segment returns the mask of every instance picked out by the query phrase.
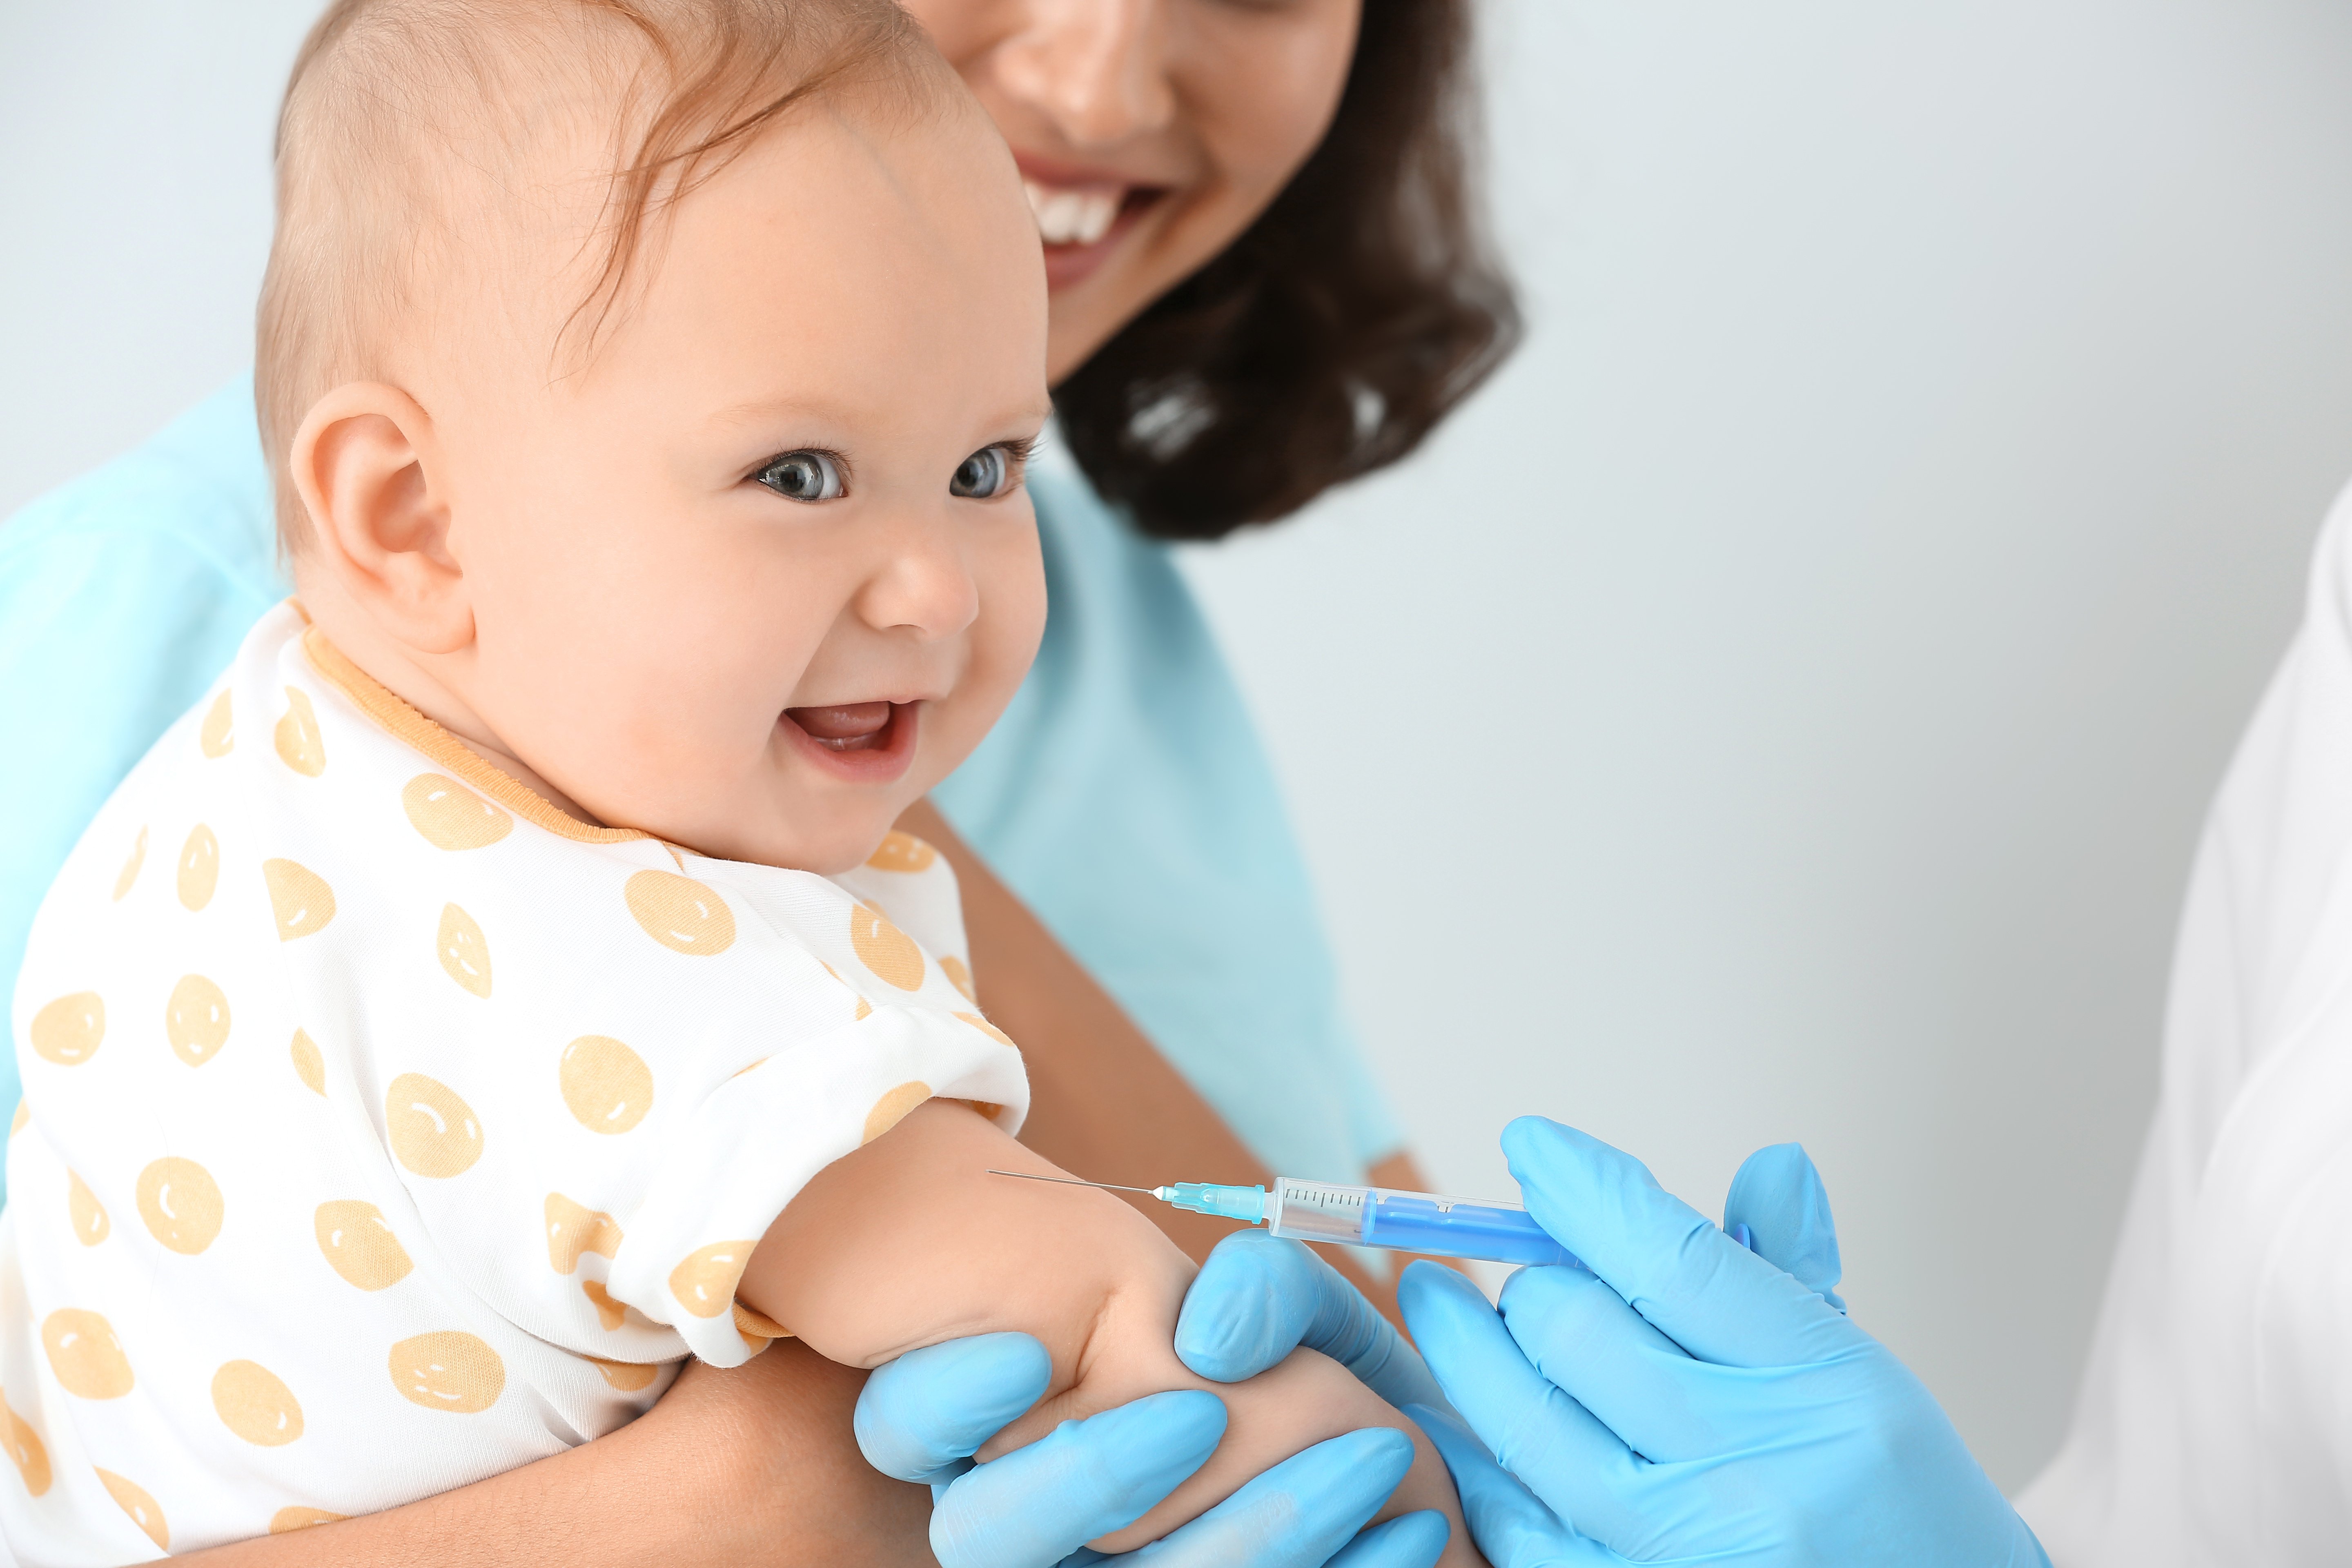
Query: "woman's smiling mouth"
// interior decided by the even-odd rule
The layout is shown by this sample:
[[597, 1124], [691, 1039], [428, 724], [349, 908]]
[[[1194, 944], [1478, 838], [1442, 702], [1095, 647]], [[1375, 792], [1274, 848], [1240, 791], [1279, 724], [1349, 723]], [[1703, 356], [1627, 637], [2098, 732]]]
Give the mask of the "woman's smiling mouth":
[[1049, 287], [1065, 288], [1091, 274], [1146, 210], [1169, 193], [1166, 186], [1136, 183], [1111, 174], [1089, 171], [1017, 154], [1024, 184], [1045, 250]]

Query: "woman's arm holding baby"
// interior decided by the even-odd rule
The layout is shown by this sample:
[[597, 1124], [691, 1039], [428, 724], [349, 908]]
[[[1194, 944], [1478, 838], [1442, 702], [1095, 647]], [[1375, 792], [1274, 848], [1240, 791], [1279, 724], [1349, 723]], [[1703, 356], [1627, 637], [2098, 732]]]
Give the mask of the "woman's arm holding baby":
[[532, 1568], [552, 1562], [584, 1568], [661, 1563], [667, 1568], [733, 1568], [757, 1563], [895, 1567], [932, 1562], [925, 1539], [931, 1508], [929, 1489], [884, 1478], [862, 1460], [852, 1435], [852, 1410], [866, 1374], [826, 1361], [804, 1345], [784, 1341], [742, 1367], [720, 1371], [693, 1363], [650, 1413], [607, 1436], [484, 1481], [373, 1516], [245, 1542], [192, 1556], [211, 1568]]
[[737, 1292], [741, 1304], [782, 1324], [824, 1355], [855, 1365], [873, 1367], [914, 1349], [968, 1335], [1019, 1330], [1042, 1342], [1052, 1367], [1043, 1400], [978, 1451], [983, 1460], [1044, 1437], [1059, 1424], [1160, 1392], [1213, 1391], [1229, 1412], [1223, 1438], [1207, 1463], [1133, 1524], [1093, 1543], [1105, 1552], [1137, 1547], [1199, 1514], [1270, 1466], [1328, 1436], [1379, 1425], [1411, 1436], [1420, 1456], [1381, 1517], [1429, 1508], [1444, 1513], [1455, 1532], [1447, 1563], [1475, 1563], [1443, 1466], [1412, 1426], [1331, 1361], [1304, 1351], [1245, 1384], [1215, 1385], [1188, 1372], [1173, 1353], [1173, 1326], [1193, 1266], [1139, 1213], [1101, 1192], [990, 1174], [992, 1168], [1060, 1176], [1059, 1170], [957, 1101], [934, 1100], [919, 1107], [880, 1139], [826, 1168], [797, 1196], [756, 1248]]

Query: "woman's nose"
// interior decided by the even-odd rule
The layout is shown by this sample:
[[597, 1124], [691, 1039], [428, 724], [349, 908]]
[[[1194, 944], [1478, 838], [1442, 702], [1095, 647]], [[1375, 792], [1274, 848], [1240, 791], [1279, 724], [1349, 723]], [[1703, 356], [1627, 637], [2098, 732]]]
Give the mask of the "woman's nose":
[[1170, 79], [1165, 0], [1023, 0], [1018, 27], [997, 50], [997, 77], [1004, 91], [1043, 111], [1074, 146], [1108, 146], [1165, 126], [1175, 113], [1176, 97]]

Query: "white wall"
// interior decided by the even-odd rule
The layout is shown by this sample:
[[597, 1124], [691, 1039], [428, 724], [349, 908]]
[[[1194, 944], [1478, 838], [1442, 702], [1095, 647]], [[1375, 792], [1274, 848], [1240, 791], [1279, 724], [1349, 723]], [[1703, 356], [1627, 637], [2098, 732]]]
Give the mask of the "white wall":
[[[1367, 1037], [1438, 1178], [1457, 1189], [1498, 1189], [1493, 1134], [1514, 1111], [1540, 1108], [1625, 1143], [1710, 1207], [1748, 1147], [1800, 1137], [1823, 1163], [1840, 1208], [1855, 1312], [1923, 1371], [2004, 1484], [2021, 1481], [2056, 1437], [2147, 1106], [2168, 929], [2201, 804], [2291, 620], [2303, 552], [2334, 484], [2352, 472], [2352, 17], [2345, 0], [1497, 0], [1491, 7], [1500, 213], [1534, 323], [1527, 353], [1424, 458], [1285, 529], [1192, 560], [1292, 788]], [[311, 0], [0, 0], [0, 511], [130, 443], [245, 364], [267, 226], [268, 126]]]

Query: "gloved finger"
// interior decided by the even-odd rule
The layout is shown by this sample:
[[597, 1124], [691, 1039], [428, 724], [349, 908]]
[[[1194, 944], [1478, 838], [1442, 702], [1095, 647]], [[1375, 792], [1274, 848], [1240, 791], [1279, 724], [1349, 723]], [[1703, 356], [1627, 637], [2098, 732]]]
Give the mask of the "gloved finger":
[[1576, 1130], [1537, 1117], [1520, 1117], [1506, 1128], [1501, 1143], [1529, 1209], [1544, 1227], [1676, 1343], [1700, 1359], [1740, 1367], [1814, 1362], [1850, 1346], [1854, 1330], [1811, 1289], [1748, 1249], [1660, 1186], [1639, 1161]]
[[1495, 1461], [1467, 1426], [1450, 1411], [1415, 1405], [1404, 1409], [1436, 1446], [1452, 1476], [1474, 1541], [1492, 1568], [1551, 1568], [1554, 1564], [1601, 1565], [1619, 1568], [1627, 1561], [1599, 1543], [1570, 1531], [1520, 1482]]
[[[1203, 1515], [1129, 1556], [1151, 1568], [1321, 1568], [1352, 1541], [1403, 1479], [1412, 1463], [1414, 1445], [1404, 1433], [1387, 1426], [1356, 1431], [1316, 1445], [1257, 1477]], [[1375, 1568], [1426, 1568], [1426, 1564], [1401, 1555], [1394, 1559], [1374, 1558]], [[1421, 1537], [1408, 1531], [1390, 1547], [1400, 1552], [1416, 1546]]]
[[1733, 1232], [1745, 1224], [1752, 1249], [1822, 1296], [1832, 1306], [1843, 1311], [1845, 1305], [1834, 1290], [1843, 1274], [1840, 1249], [1827, 1194], [1815, 1167], [1800, 1144], [1783, 1143], [1757, 1151], [1744, 1163], [1733, 1179], [1725, 1207], [1724, 1230]]
[[1643, 1463], [1610, 1428], [1536, 1370], [1475, 1285], [1452, 1270], [1418, 1261], [1408, 1268], [1400, 1284], [1400, 1303], [1429, 1368], [1460, 1415], [1502, 1467], [1519, 1479], [1570, 1529], [1607, 1542], [1628, 1525], [1622, 1500], [1633, 1490]]
[[1391, 1404], [1444, 1402], [1416, 1353], [1351, 1284], [1306, 1247], [1255, 1229], [1232, 1234], [1219, 1243], [1186, 1292], [1174, 1342], [1178, 1355], [1196, 1374], [1219, 1382], [1238, 1382], [1274, 1366], [1302, 1344], [1336, 1360]]
[[1065, 1422], [1045, 1438], [969, 1470], [947, 1488], [933, 1510], [929, 1531], [931, 1548], [943, 1568], [1048, 1568], [1092, 1540], [1134, 1522], [1203, 1464], [1223, 1436], [1227, 1416], [1222, 1401], [1203, 1391], [1175, 1391], [1149, 1396], [1080, 1421]]
[[1051, 1358], [1040, 1342], [1025, 1333], [998, 1332], [950, 1341], [907, 1353], [876, 1370], [868, 1378], [854, 1410], [854, 1432], [866, 1460], [882, 1473], [908, 1481], [927, 1482], [954, 1470], [1001, 1428], [1033, 1406], [1045, 1394], [1051, 1376]]
[[1604, 1424], [1636, 1454], [1655, 1463], [1706, 1459], [1738, 1447], [1752, 1438], [1752, 1399], [1724, 1396], [1721, 1379], [1755, 1377], [1754, 1373], [1696, 1361], [1633, 1310], [1605, 1282], [1580, 1269], [1549, 1267], [1524, 1268], [1512, 1277], [1502, 1292], [1500, 1313], [1512, 1339], [1538, 1372]]

